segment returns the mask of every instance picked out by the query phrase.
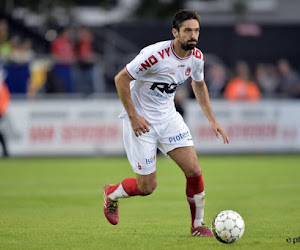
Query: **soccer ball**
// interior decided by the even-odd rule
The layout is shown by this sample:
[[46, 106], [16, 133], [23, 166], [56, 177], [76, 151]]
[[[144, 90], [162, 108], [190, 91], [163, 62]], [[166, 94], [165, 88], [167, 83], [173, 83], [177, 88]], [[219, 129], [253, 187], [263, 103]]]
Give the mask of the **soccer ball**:
[[212, 222], [212, 231], [216, 239], [221, 242], [226, 244], [233, 243], [237, 241], [243, 236], [245, 228], [245, 224], [243, 219], [242, 218], [237, 212], [230, 210], [224, 210], [216, 215]]

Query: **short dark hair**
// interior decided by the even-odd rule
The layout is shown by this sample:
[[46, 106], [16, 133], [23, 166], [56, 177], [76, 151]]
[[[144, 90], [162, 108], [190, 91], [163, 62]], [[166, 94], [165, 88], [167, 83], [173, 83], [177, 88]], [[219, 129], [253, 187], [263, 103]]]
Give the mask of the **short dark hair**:
[[181, 28], [182, 22], [183, 22], [187, 20], [194, 19], [198, 21], [200, 27], [200, 22], [201, 20], [199, 15], [194, 11], [183, 9], [185, 10], [181, 10], [174, 14], [173, 19], [173, 28], [177, 29], [179, 32], [180, 26]]

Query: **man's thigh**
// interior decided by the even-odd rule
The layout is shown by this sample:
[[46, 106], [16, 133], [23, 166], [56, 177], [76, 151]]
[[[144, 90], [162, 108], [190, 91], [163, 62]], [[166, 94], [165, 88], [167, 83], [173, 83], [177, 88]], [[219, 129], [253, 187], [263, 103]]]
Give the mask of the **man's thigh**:
[[190, 177], [197, 176], [201, 175], [201, 169], [198, 163], [198, 159], [197, 155], [193, 146], [189, 146], [187, 147], [183, 147], [177, 148], [169, 152], [168, 153], [168, 154], [176, 163], [182, 170], [186, 176]]
[[133, 170], [136, 174], [143, 175], [148, 175], [156, 171], [156, 162], [157, 140], [157, 136], [154, 129], [150, 128], [150, 132], [144, 134], [138, 137], [134, 133], [128, 120], [123, 120], [123, 135], [124, 145], [127, 157]]

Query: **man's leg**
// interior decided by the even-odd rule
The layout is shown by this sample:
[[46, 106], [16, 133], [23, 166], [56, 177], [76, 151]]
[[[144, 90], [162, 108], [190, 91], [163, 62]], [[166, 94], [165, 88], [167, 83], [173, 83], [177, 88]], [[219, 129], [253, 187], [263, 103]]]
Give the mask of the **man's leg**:
[[202, 226], [205, 224], [203, 220], [204, 214], [205, 197], [204, 186], [201, 169], [198, 163], [198, 159], [195, 150], [193, 146], [186, 147], [177, 148], [167, 153], [177, 164], [181, 168], [184, 173], [186, 177], [186, 192], [187, 200], [189, 204], [191, 213], [192, 225], [191, 232], [193, 236], [200, 236], [213, 237], [212, 233], [208, 228]]
[[104, 212], [107, 219], [111, 224], [115, 225], [119, 222], [118, 209], [118, 200], [121, 198], [128, 198], [134, 196], [144, 196], [148, 195], [152, 193], [156, 187], [156, 172], [148, 175], [144, 175], [136, 174], [137, 178], [129, 178], [125, 179], [120, 183], [116, 185], [106, 185], [104, 188]]
[[7, 157], [8, 155], [8, 153], [6, 145], [5, 139], [2, 133], [1, 132], [0, 130], [0, 144], [2, 144], [3, 152], [3, 157]]
[[136, 178], [128, 178], [116, 185], [106, 185], [104, 189], [104, 212], [106, 217], [111, 224], [116, 225], [119, 219], [118, 214], [118, 200], [121, 198], [127, 198], [133, 196], [143, 196], [151, 194], [156, 187], [156, 158], [157, 144], [156, 139], [157, 135], [155, 130], [151, 128], [150, 132], [138, 137], [137, 138], [133, 131], [130, 122], [126, 120], [123, 120], [123, 139], [127, 157], [133, 170], [136, 174]]

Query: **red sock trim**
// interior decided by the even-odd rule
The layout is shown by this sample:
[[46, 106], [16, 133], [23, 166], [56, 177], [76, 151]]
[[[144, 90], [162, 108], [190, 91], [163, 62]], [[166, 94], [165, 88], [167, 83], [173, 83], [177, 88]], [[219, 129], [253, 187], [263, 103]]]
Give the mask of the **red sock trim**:
[[186, 193], [187, 197], [191, 197], [191, 198], [196, 194], [198, 194], [204, 191], [204, 184], [202, 176], [202, 173], [200, 176], [194, 177], [186, 177], [187, 182], [186, 183]]
[[191, 221], [192, 227], [193, 227], [196, 215], [196, 207], [195, 203], [193, 203], [189, 202], [190, 209], [191, 215]]
[[108, 195], [112, 193], [117, 189], [120, 184], [116, 184], [118, 185], [113, 185], [108, 189], [107, 193]]
[[126, 193], [130, 196], [144, 196], [144, 195], [139, 189], [137, 183], [137, 179], [135, 178], [126, 178], [128, 179], [124, 179], [121, 183]]

